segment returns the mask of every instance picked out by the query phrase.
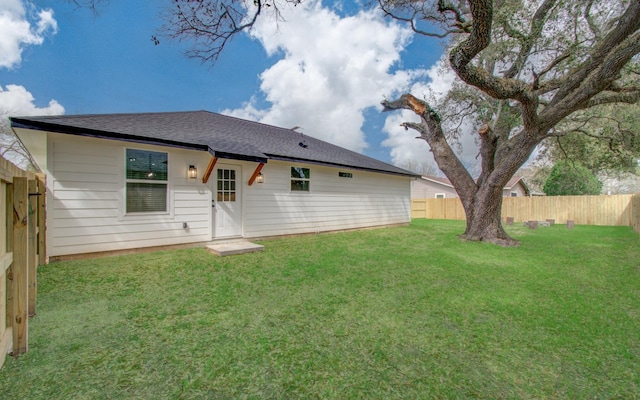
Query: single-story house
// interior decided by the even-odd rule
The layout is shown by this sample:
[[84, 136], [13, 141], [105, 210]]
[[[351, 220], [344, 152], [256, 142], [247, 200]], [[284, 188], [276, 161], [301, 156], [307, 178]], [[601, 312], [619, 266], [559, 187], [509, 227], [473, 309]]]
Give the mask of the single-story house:
[[331, 231], [410, 223], [410, 182], [416, 175], [403, 169], [300, 133], [296, 131], [204, 111], [189, 112], [23, 117], [11, 117], [12, 128], [47, 179], [47, 247], [49, 257], [211, 241], [223, 238], [254, 238]]
[[[411, 186], [411, 199], [437, 198], [455, 198], [459, 197], [455, 189], [449, 180], [450, 179], [431, 176], [423, 176], [412, 181]], [[503, 193], [503, 197], [518, 197], [532, 195], [528, 187], [522, 177], [513, 176], [504, 188]]]

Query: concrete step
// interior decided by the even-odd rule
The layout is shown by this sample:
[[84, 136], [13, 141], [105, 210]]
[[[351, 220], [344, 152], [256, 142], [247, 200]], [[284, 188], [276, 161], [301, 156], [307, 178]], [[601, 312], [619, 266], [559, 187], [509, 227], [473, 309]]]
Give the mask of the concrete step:
[[208, 250], [213, 253], [219, 256], [225, 256], [242, 254], [254, 252], [263, 251], [264, 250], [264, 246], [252, 243], [248, 241], [244, 240], [239, 240], [237, 241], [214, 243], [207, 245]]

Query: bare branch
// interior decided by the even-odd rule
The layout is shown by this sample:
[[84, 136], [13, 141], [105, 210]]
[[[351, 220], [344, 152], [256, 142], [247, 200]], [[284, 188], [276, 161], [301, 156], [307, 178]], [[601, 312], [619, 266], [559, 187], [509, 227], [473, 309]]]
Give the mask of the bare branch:
[[[302, 0], [284, 0], [280, 3], [276, 0], [256, 0], [246, 3], [242, 0], [175, 0], [165, 16], [167, 22], [164, 26], [161, 34], [177, 40], [188, 40], [193, 42], [192, 49], [186, 52], [189, 57], [198, 58], [205, 62], [215, 63], [225, 47], [232, 39], [237, 34], [248, 31], [267, 8], [271, 10], [277, 22], [282, 20], [280, 8], [283, 4], [299, 5]], [[159, 42], [156, 37], [152, 37], [155, 43]]]
[[[426, 6], [428, 2], [401, 1], [389, 0], [378, 0], [378, 4], [385, 15], [402, 22], [408, 23], [414, 32], [423, 36], [440, 38], [444, 38], [454, 34], [469, 33], [470, 25], [465, 19], [461, 10], [456, 7], [448, 0], [438, 0], [437, 8], [435, 13]], [[427, 31], [418, 27], [419, 21], [427, 21], [431, 23], [435, 22], [439, 24], [441, 28], [441, 32]], [[447, 18], [447, 14], [455, 16], [452, 18]]]
[[395, 14], [385, 6], [385, 1], [379, 0], [380, 6], [385, 15], [397, 20], [408, 23], [413, 31], [421, 35], [429, 37], [444, 38], [452, 34], [459, 33], [463, 33], [463, 31], [456, 29], [450, 29], [446, 30], [441, 33], [428, 32], [418, 28], [415, 22], [417, 16], [417, 12], [415, 12], [409, 17], [403, 17], [399, 15]]

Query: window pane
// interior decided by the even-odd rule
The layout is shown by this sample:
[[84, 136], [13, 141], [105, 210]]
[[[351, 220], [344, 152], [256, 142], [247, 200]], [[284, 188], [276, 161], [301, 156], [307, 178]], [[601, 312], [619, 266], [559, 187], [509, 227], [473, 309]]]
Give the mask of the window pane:
[[163, 212], [167, 211], [167, 184], [143, 183], [126, 183], [127, 192], [126, 195], [127, 200], [126, 209], [127, 213], [134, 212]]
[[296, 167], [291, 167], [291, 177], [294, 178], [310, 179], [310, 169], [306, 168]]
[[309, 191], [309, 181], [305, 181], [293, 180], [291, 182], [291, 191]]
[[166, 181], [167, 177], [168, 157], [167, 153], [135, 149], [127, 149], [126, 152], [127, 163], [126, 168], [126, 178], [129, 179], [154, 180], [161, 180]]

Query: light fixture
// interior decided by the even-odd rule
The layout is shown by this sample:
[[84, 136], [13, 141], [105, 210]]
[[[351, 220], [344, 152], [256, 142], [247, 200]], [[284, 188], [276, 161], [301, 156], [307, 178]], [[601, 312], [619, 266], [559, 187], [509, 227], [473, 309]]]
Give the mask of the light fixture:
[[196, 179], [197, 177], [197, 168], [193, 165], [189, 165], [188, 172], [188, 178], [192, 179]]
[[264, 183], [264, 176], [260, 171], [257, 176], [255, 180], [256, 183]]

